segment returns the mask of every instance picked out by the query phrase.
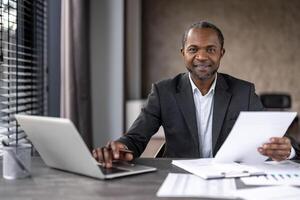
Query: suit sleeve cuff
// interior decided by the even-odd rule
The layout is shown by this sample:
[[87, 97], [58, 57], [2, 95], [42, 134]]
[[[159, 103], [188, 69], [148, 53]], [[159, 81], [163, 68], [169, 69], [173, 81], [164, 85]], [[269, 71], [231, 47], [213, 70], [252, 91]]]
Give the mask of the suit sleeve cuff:
[[291, 159], [295, 157], [296, 155], [295, 149], [292, 147], [291, 148], [291, 152], [288, 158], [289, 159]]

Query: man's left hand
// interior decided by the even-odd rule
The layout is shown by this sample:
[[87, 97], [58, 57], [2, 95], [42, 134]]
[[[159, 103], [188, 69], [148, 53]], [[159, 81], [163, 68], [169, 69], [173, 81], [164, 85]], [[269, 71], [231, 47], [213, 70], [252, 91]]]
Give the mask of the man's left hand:
[[291, 151], [291, 142], [289, 138], [285, 137], [272, 137], [268, 143], [264, 143], [261, 147], [258, 148], [258, 150], [261, 154], [269, 157], [273, 159], [271, 160], [280, 161], [285, 160], [289, 158]]

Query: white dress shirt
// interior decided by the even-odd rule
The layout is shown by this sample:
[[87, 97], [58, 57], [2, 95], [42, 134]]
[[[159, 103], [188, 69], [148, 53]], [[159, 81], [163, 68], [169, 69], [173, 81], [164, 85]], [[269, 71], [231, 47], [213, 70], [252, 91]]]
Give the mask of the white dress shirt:
[[216, 86], [217, 74], [207, 94], [203, 95], [194, 83], [191, 78], [191, 76], [189, 73], [189, 78], [192, 88], [194, 100], [196, 111], [197, 126], [198, 130], [199, 143], [199, 147], [200, 157], [204, 158], [208, 158], [212, 157], [212, 127], [213, 109], [213, 105], [215, 86]]

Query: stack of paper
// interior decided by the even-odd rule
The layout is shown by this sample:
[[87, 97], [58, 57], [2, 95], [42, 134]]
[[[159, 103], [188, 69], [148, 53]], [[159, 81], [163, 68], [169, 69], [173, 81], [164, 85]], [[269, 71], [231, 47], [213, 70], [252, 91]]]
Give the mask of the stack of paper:
[[169, 173], [167, 177], [161, 186], [157, 193], [157, 196], [162, 197], [195, 197], [218, 198], [234, 198], [233, 193], [236, 189], [236, 187], [234, 179], [228, 179], [208, 180], [204, 180], [194, 175], [190, 174], [181, 174]]
[[236, 163], [215, 163], [214, 164], [213, 159], [193, 159], [191, 160], [174, 160], [173, 159], [172, 164], [177, 166], [191, 173], [201, 177], [202, 178], [206, 179], [221, 178], [226, 178], [241, 177], [255, 175], [264, 175], [264, 172], [252, 166], [249, 166]]
[[295, 187], [287, 186], [277, 186], [261, 187], [241, 189], [237, 190], [234, 179], [222, 179], [206, 180], [202, 179], [197, 176], [190, 174], [181, 174], [169, 173], [165, 180], [159, 189], [157, 193], [157, 197], [188, 197], [221, 198], [225, 199], [226, 198], [241, 198], [247, 200], [298, 200], [300, 196], [300, 189]]

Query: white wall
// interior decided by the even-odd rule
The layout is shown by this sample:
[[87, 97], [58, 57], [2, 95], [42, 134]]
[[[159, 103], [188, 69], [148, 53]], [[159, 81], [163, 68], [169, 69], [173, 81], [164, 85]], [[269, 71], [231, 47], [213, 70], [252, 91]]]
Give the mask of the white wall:
[[93, 143], [94, 147], [104, 145], [109, 140], [115, 139], [122, 135], [123, 131], [123, 120], [124, 116], [123, 112], [124, 98], [123, 73], [124, 75], [123, 65], [124, 49], [123, 45], [124, 21], [124, 4], [123, 0], [91, 0], [90, 7], [90, 42], [91, 78], [92, 110], [92, 117]]

